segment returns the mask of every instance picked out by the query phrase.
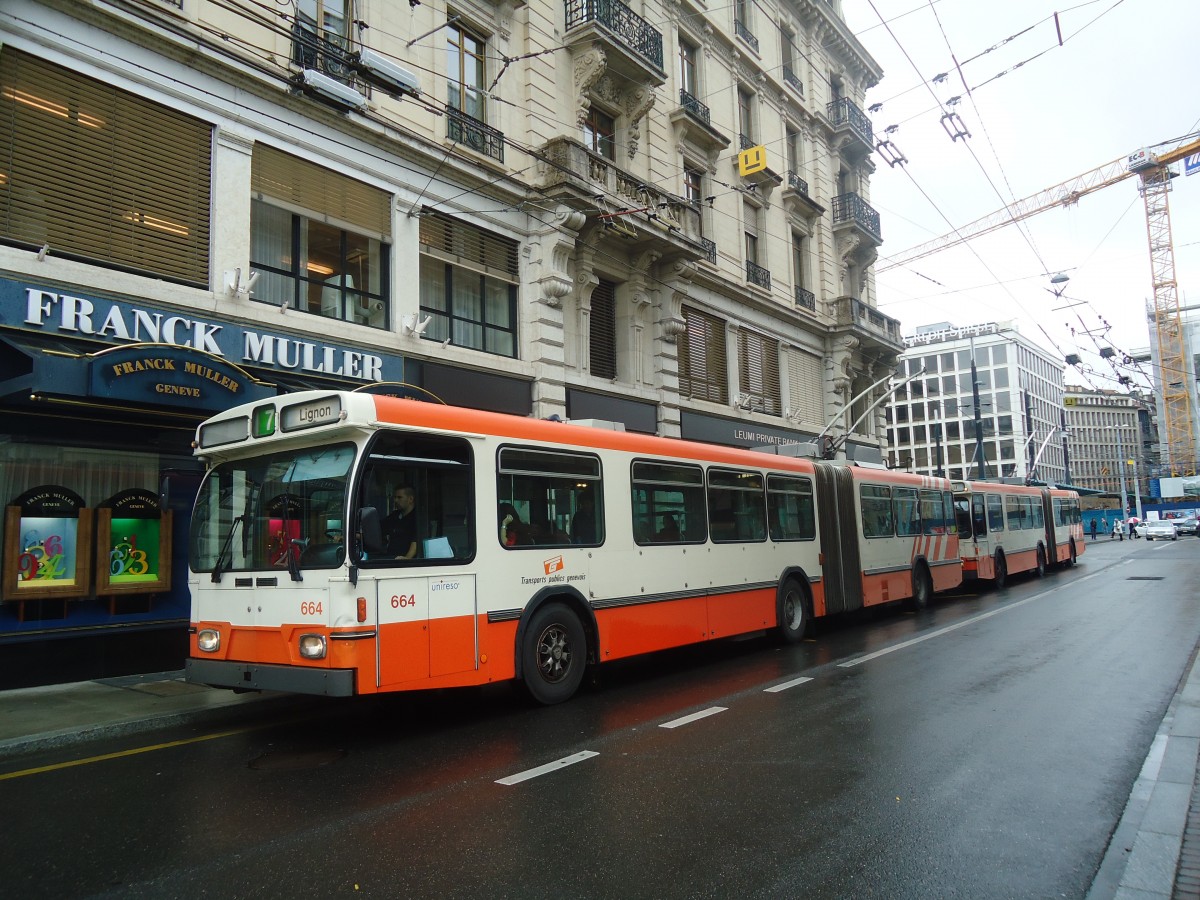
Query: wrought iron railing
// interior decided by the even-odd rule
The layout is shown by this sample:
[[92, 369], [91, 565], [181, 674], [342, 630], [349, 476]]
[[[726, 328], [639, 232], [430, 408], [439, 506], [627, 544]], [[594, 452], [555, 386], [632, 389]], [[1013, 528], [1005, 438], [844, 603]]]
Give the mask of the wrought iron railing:
[[683, 89], [680, 89], [680, 103], [682, 108], [689, 114], [706, 124], [710, 124], [710, 111], [708, 106], [697, 99], [694, 95]]
[[759, 43], [757, 38], [741, 20], [735, 19], [735, 34], [746, 43], [757, 53], [759, 49]]
[[804, 87], [802, 82], [789, 65], [785, 64], [782, 68], [782, 72], [784, 81], [802, 96], [804, 96]]
[[445, 109], [447, 126], [447, 137], [499, 162], [504, 162], [504, 141], [502, 132], [472, 117], [452, 108]]
[[769, 270], [747, 259], [746, 264], [746, 273], [747, 281], [752, 284], [765, 289], [770, 290], [771, 286], [771, 275]]
[[704, 250], [707, 261], [715, 265], [717, 262], [717, 246], [715, 242], [701, 236], [698, 240]]
[[566, 20], [566, 30], [571, 29], [589, 22], [594, 22], [602, 26], [621, 42], [659, 70], [663, 70], [662, 34], [619, 0], [565, 0]]
[[847, 125], [864, 142], [869, 146], [873, 145], [873, 130], [870, 120], [865, 113], [846, 97], [830, 102], [827, 107], [827, 114], [832, 124], [836, 127]]
[[739, 133], [739, 146], [740, 150], [745, 150], [756, 145], [754, 140], [750, 137], [744, 134]]
[[809, 192], [808, 182], [801, 178], [793, 170], [787, 170], [787, 177], [788, 189], [800, 194], [807, 196]]
[[355, 71], [346, 59], [346, 39], [337, 35], [321, 36], [309, 25], [298, 23], [293, 26], [293, 61], [302, 68], [316, 70], [341, 82], [349, 84], [353, 82]]
[[875, 239], [881, 241], [880, 217], [878, 212], [861, 198], [857, 193], [849, 192], [834, 197], [832, 208], [833, 222], [835, 226], [844, 222], [850, 222], [860, 227]]
[[815, 293], [798, 286], [795, 289], [795, 301], [797, 306], [802, 307], [815, 312], [816, 308], [815, 297]]

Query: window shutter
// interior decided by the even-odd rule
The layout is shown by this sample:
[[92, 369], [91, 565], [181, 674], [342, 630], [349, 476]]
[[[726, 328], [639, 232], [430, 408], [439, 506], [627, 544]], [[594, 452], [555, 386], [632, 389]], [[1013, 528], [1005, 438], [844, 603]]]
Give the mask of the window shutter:
[[778, 415], [782, 412], [778, 364], [779, 342], [743, 328], [738, 332], [739, 374], [740, 391], [753, 395], [751, 409], [769, 414]]
[[727, 362], [724, 320], [684, 306], [683, 311], [686, 329], [679, 342], [680, 392], [688, 398], [706, 400], [719, 403], [728, 403]]
[[490, 232], [477, 226], [425, 208], [420, 219], [419, 236], [421, 251], [458, 265], [514, 283], [518, 281], [518, 242]]
[[790, 403], [794, 416], [798, 416], [802, 421], [813, 423], [823, 423], [825, 419], [822, 395], [823, 387], [823, 370], [821, 357], [795, 349], [789, 355], [788, 362]]
[[389, 193], [326, 168], [263, 144], [256, 143], [253, 151], [252, 168], [252, 190], [263, 199], [274, 199], [299, 213], [316, 214], [332, 219], [352, 230], [390, 242], [391, 197]]
[[617, 374], [616, 367], [616, 284], [601, 279], [592, 294], [589, 321], [590, 373], [594, 376], [602, 378], [615, 378]]
[[0, 52], [0, 237], [12, 241], [36, 245], [48, 244], [56, 254], [193, 284], [209, 284], [209, 249], [211, 125], [9, 47]]

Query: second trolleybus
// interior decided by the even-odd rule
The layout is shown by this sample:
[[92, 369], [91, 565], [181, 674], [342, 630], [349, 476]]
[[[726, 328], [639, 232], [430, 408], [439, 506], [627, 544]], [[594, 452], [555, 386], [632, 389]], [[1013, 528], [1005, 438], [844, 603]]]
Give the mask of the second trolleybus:
[[964, 578], [991, 581], [1002, 588], [1009, 575], [1031, 571], [1043, 576], [1049, 566], [1073, 565], [1085, 549], [1081, 510], [1077, 492], [1047, 487], [985, 482], [954, 481], [953, 487]]

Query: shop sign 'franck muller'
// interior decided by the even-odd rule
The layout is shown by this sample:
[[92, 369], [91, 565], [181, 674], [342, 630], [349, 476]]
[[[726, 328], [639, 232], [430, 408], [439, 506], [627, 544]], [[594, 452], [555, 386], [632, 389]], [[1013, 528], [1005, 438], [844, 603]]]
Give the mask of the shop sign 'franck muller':
[[335, 347], [291, 337], [261, 333], [248, 329], [211, 323], [192, 317], [146, 309], [111, 301], [78, 297], [33, 287], [25, 287], [26, 299], [23, 325], [68, 335], [116, 342], [129, 341], [187, 347], [254, 366], [314, 373], [370, 382], [385, 381], [384, 358], [362, 351]]

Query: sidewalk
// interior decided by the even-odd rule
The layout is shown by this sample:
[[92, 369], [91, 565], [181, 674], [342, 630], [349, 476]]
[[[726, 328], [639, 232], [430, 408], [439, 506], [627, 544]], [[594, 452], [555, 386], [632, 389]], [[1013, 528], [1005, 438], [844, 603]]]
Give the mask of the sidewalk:
[[5, 691], [0, 691], [0, 757], [68, 745], [106, 736], [144, 731], [209, 717], [221, 711], [287, 697], [276, 693], [240, 693], [186, 683], [182, 670]]

